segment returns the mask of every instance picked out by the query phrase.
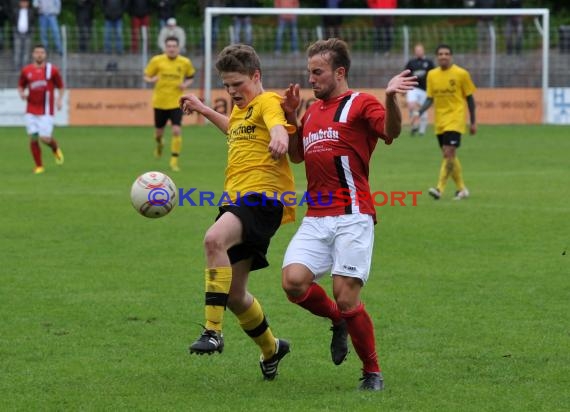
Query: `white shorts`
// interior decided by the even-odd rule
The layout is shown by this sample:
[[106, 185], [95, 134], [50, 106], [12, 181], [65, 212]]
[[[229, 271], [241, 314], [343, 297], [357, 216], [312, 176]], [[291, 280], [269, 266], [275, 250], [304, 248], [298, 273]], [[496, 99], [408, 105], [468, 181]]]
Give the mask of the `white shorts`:
[[28, 135], [32, 135], [37, 134], [41, 137], [52, 137], [54, 126], [54, 116], [50, 115], [34, 115], [26, 112], [25, 116], [25, 120], [26, 128]]
[[296, 263], [302, 264], [310, 270], [317, 280], [327, 273], [358, 278], [366, 283], [370, 270], [374, 239], [374, 224], [372, 216], [363, 214], [349, 214], [347, 215], [320, 217], [304, 217], [301, 225], [289, 244], [284, 257], [283, 267]]
[[410, 103], [417, 103], [421, 105], [426, 101], [427, 95], [426, 91], [417, 87], [407, 92], [406, 97], [407, 102]]

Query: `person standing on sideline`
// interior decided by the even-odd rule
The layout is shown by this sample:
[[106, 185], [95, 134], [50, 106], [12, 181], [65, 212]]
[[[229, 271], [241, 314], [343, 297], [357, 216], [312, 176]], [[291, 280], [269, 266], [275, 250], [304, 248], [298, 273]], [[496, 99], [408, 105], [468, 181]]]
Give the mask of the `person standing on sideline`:
[[179, 45], [180, 53], [183, 54], [186, 52], [185, 43], [186, 45], [186, 36], [185, 32], [183, 28], [177, 25], [177, 22], [175, 18], [171, 17], [172, 18], [167, 19], [167, 24], [160, 30], [158, 38], [158, 44], [159, 48], [163, 53], [166, 52], [166, 47], [165, 42], [166, 38], [171, 37], [176, 37], [179, 41]]
[[140, 46], [141, 30], [143, 26], [149, 33], [150, 23], [151, 7], [150, 0], [127, 0], [127, 11], [130, 17], [131, 25], [131, 53], [138, 53]]
[[[235, 15], [233, 18], [233, 43], [235, 44], [244, 43], [249, 45], [253, 45], [253, 36], [252, 15]], [[259, 0], [230, 0], [229, 7], [245, 8], [259, 7]], [[243, 30], [243, 41], [241, 36]]]
[[61, 0], [37, 0], [39, 14], [40, 36], [42, 44], [48, 49], [48, 28], [51, 33], [55, 46], [55, 51], [61, 56], [63, 53], [58, 17], [61, 12]]
[[[308, 210], [285, 253], [282, 272], [282, 286], [289, 300], [317, 316], [328, 318], [332, 323], [331, 357], [335, 365], [342, 364], [348, 353], [348, 334], [362, 365], [362, 382], [359, 388], [363, 390], [382, 390], [384, 385], [375, 345], [374, 325], [361, 300], [361, 290], [368, 280], [372, 256], [376, 216], [369, 185], [369, 164], [372, 153], [379, 139], [390, 145], [401, 133], [401, 115], [396, 94], [410, 91], [417, 83], [407, 69], [391, 79], [386, 88], [385, 106], [381, 104], [374, 95], [351, 90], [347, 82], [351, 61], [347, 44], [342, 40], [330, 38], [315, 42], [307, 49], [309, 82], [317, 100], [307, 109], [301, 120], [297, 135], [291, 138], [288, 155], [293, 163], [304, 162], [307, 181]], [[288, 122], [296, 122], [296, 110], [300, 102], [298, 85], [291, 85], [285, 94], [283, 106]], [[334, 301], [317, 282], [328, 273], [332, 275]]]
[[285, 193], [294, 193], [295, 185], [287, 157], [289, 135], [296, 129], [286, 121], [281, 105], [281, 95], [263, 90], [260, 58], [251, 46], [241, 44], [228, 46], [217, 56], [216, 67], [224, 87], [234, 104], [229, 118], [206, 105], [194, 95], [185, 95], [181, 101], [185, 113], [198, 112], [216, 125], [228, 140], [228, 160], [225, 174], [224, 195], [226, 199], [215, 222], [206, 232], [204, 243], [207, 266], [205, 273], [205, 328], [201, 335], [189, 348], [190, 353], [204, 354], [221, 353], [224, 347], [223, 330], [224, 311], [227, 306], [238, 319], [240, 326], [262, 351], [259, 363], [264, 380], [273, 380], [277, 374], [279, 362], [290, 352], [289, 342], [274, 336], [259, 301], [248, 291], [248, 281], [250, 272], [269, 266], [266, 255], [272, 237], [281, 225], [295, 219], [295, 205], [285, 205], [280, 201]]
[[163, 149], [163, 137], [166, 124], [170, 119], [172, 130], [170, 168], [174, 171], [179, 171], [179, 157], [182, 146], [181, 126], [183, 113], [179, 105], [179, 101], [184, 91], [191, 86], [195, 73], [195, 69], [190, 59], [180, 55], [179, 41], [177, 37], [167, 37], [165, 41], [165, 52], [151, 58], [144, 71], [144, 80], [149, 83], [154, 84], [152, 102], [154, 110], [155, 136], [156, 145], [154, 153], [156, 158], [161, 158]]
[[[407, 105], [408, 107], [410, 119], [412, 118], [414, 113], [417, 112], [426, 100], [426, 85], [427, 73], [435, 67], [433, 61], [425, 57], [425, 52], [424, 47], [420, 42], [414, 46], [414, 57], [406, 65], [405, 69], [410, 70], [413, 75], [417, 77], [418, 82], [418, 86], [414, 88], [406, 94]], [[428, 123], [428, 116], [427, 112], [424, 112], [419, 121], [419, 127], [412, 126], [411, 132], [412, 136], [419, 131], [419, 135], [423, 136], [426, 131]]]
[[122, 30], [123, 26], [123, 15], [125, 11], [125, 0], [102, 0], [102, 10], [104, 18], [104, 52], [107, 54], [111, 54], [113, 50], [113, 46], [112, 41], [114, 41], [116, 53], [120, 55], [123, 54], [123, 34]]
[[470, 134], [473, 135], [477, 132], [475, 110], [476, 106], [473, 94], [476, 90], [468, 71], [463, 68], [453, 64], [451, 47], [443, 44], [437, 47], [436, 52], [438, 67], [430, 71], [427, 76], [427, 99], [419, 110], [413, 115], [412, 126], [433, 103], [435, 106], [435, 130], [443, 156], [437, 187], [429, 188], [429, 193], [435, 200], [439, 200], [444, 192], [448, 178], [452, 177], [456, 185], [455, 200], [460, 200], [469, 197], [469, 191], [465, 185], [462, 173], [462, 167], [456, 154], [461, 142], [461, 136], [465, 131], [465, 107], [467, 102], [470, 118]]
[[16, 71], [20, 71], [25, 65], [31, 53], [31, 44], [34, 33], [35, 16], [34, 9], [30, 7], [30, 0], [19, 0], [18, 5], [13, 16], [12, 27], [13, 27], [14, 67]]
[[[513, 54], [520, 55], [522, 51], [523, 37], [523, 15], [515, 15], [513, 16], [508, 16], [505, 29], [505, 34], [507, 54]], [[523, 0], [507, 0], [506, 8], [523, 8]]]
[[[490, 50], [491, 32], [491, 28], [494, 24], [494, 16], [477, 16], [477, 45], [479, 53], [486, 53]], [[496, 0], [475, 0], [474, 7], [482, 9], [495, 8], [496, 6]]]
[[[212, 50], [216, 50], [220, 31], [220, 24], [223, 16], [217, 15], [213, 15], [211, 19], [211, 40]], [[205, 17], [205, 7], [226, 7], [226, 0], [200, 0], [200, 11], [202, 19], [205, 23], [204, 15]], [[204, 51], [205, 41], [204, 34], [202, 32], [201, 41], [201, 45], [202, 51]]]
[[[283, 45], [283, 37], [287, 28], [289, 29], [291, 38], [290, 49], [293, 54], [298, 54], [298, 43], [297, 20], [297, 15], [291, 14], [280, 14], [278, 17], [278, 25], [275, 48], [275, 54], [278, 55], [281, 53]], [[274, 8], [300, 8], [299, 0], [274, 0]]]
[[[376, 53], [383, 53], [384, 55], [388, 55], [392, 47], [394, 35], [394, 26], [395, 18], [391, 15], [378, 15], [373, 16], [374, 34], [374, 48]], [[397, 0], [367, 0], [368, 9], [397, 9]]]
[[76, 21], [79, 31], [79, 51], [84, 53], [89, 51], [91, 38], [94, 14], [95, 0], [76, 0]]
[[162, 29], [166, 24], [168, 19], [175, 16], [175, 12], [176, 0], [158, 0], [155, 5], [156, 7], [157, 15], [159, 23], [159, 28]]
[[[6, 26], [10, 27], [9, 26], [12, 14], [12, 7], [11, 0], [0, 0], [0, 52], [4, 52], [4, 49], [9, 49], [10, 41], [4, 35]], [[5, 24], [8, 23], [8, 25]]]
[[[324, 28], [324, 34], [325, 38], [341, 38], [341, 28], [343, 21], [343, 15], [325, 15], [322, 17], [322, 21]], [[321, 0], [321, 7], [331, 9], [336, 9], [340, 8], [341, 0]]]
[[[30, 148], [35, 164], [33, 171], [37, 175], [45, 172], [42, 162], [41, 148], [39, 144], [39, 140], [51, 148], [57, 165], [62, 165], [64, 161], [63, 153], [59, 147], [57, 142], [53, 136], [55, 107], [60, 111], [63, 103], [64, 85], [58, 68], [51, 63], [47, 62], [47, 52], [45, 46], [39, 44], [34, 47], [32, 56], [34, 61], [22, 69], [19, 77], [18, 90], [21, 99], [27, 101], [25, 120], [27, 133], [30, 138]], [[59, 90], [55, 98], [55, 89]]]

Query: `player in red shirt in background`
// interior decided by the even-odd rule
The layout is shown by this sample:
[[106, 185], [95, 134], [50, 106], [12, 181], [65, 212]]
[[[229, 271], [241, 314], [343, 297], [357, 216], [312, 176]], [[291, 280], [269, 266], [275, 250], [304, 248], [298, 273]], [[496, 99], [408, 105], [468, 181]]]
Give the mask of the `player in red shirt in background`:
[[[55, 107], [61, 110], [64, 91], [64, 86], [58, 67], [46, 61], [48, 55], [44, 45], [36, 45], [32, 52], [33, 63], [22, 68], [18, 84], [18, 91], [22, 100], [27, 101], [25, 120], [27, 133], [30, 137], [30, 149], [35, 163], [34, 174], [42, 174], [45, 170], [42, 163], [41, 149], [39, 143], [39, 139], [51, 148], [54, 155], [56, 164], [61, 165], [64, 161], [64, 156], [56, 141], [52, 136], [54, 125], [54, 115]], [[55, 89], [59, 91], [55, 97]]]
[[[282, 284], [289, 300], [314, 314], [331, 319], [333, 336], [330, 346], [333, 363], [339, 366], [345, 359], [348, 352], [347, 335], [351, 336], [353, 346], [363, 364], [360, 390], [383, 390], [383, 379], [375, 346], [374, 325], [360, 298], [360, 292], [369, 276], [374, 237], [375, 212], [371, 197], [368, 177], [370, 158], [379, 138], [389, 145], [401, 133], [401, 115], [396, 94], [407, 92], [417, 85], [416, 77], [406, 70], [391, 79], [386, 88], [385, 107], [373, 95], [350, 90], [347, 79], [351, 62], [347, 44], [341, 40], [331, 38], [313, 43], [307, 50], [309, 82], [317, 99], [305, 112], [296, 135], [292, 135], [289, 147], [289, 156], [293, 163], [305, 162], [308, 197], [314, 201], [308, 203], [308, 211], [285, 253], [282, 276]], [[299, 104], [299, 85], [290, 85], [282, 105], [289, 123], [296, 124], [296, 110]], [[328, 272], [332, 275], [334, 301], [317, 282]], [[338, 192], [349, 194], [352, 202], [347, 202]]]

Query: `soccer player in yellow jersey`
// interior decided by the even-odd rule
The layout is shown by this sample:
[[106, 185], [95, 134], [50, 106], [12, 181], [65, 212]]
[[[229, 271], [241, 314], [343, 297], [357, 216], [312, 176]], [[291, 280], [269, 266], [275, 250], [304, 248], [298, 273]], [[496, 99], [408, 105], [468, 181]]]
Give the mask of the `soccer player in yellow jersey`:
[[217, 58], [216, 67], [224, 86], [234, 105], [229, 118], [204, 104], [192, 93], [181, 98], [181, 106], [185, 113], [198, 112], [207, 118], [225, 134], [228, 142], [228, 161], [225, 173], [224, 195], [229, 201], [221, 207], [215, 222], [206, 232], [204, 243], [207, 265], [205, 272], [205, 314], [206, 322], [202, 335], [189, 347], [190, 353], [207, 354], [222, 352], [224, 345], [222, 331], [224, 310], [227, 306], [237, 318], [242, 329], [261, 349], [260, 367], [264, 378], [271, 381], [276, 375], [279, 362], [289, 351], [289, 342], [274, 337], [260, 304], [247, 289], [249, 272], [269, 266], [265, 256], [270, 240], [281, 224], [294, 220], [294, 207], [279, 202], [285, 192], [295, 192], [294, 182], [287, 157], [290, 133], [295, 133], [295, 126], [288, 124], [281, 106], [281, 98], [278, 94], [264, 91], [262, 84], [260, 59], [253, 48], [242, 43], [225, 47]]
[[156, 142], [155, 157], [160, 158], [163, 150], [163, 137], [166, 124], [170, 119], [172, 130], [170, 169], [174, 171], [180, 171], [178, 160], [182, 146], [181, 126], [183, 113], [179, 105], [179, 101], [184, 91], [192, 84], [195, 70], [190, 59], [180, 55], [179, 41], [177, 37], [168, 37], [165, 41], [165, 53], [153, 57], [149, 62], [144, 71], [144, 81], [154, 84], [152, 102], [154, 110], [155, 138]]
[[468, 71], [452, 63], [452, 51], [449, 45], [439, 45], [436, 50], [436, 55], [439, 67], [428, 72], [427, 81], [427, 98], [420, 110], [413, 115], [412, 124], [416, 123], [420, 117], [433, 103], [435, 107], [435, 125], [436, 133], [443, 156], [437, 187], [429, 189], [429, 193], [436, 201], [442, 196], [449, 176], [453, 177], [456, 187], [455, 200], [460, 200], [469, 196], [469, 192], [463, 181], [462, 168], [456, 153], [461, 144], [461, 135], [465, 133], [466, 119], [465, 102], [469, 110], [470, 120], [470, 134], [474, 135], [477, 129], [476, 124], [474, 93], [476, 89]]

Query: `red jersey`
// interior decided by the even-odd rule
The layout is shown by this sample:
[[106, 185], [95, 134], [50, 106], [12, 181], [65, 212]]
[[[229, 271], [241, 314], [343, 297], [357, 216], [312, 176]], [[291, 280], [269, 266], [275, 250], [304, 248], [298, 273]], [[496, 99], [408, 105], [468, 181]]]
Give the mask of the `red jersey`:
[[307, 109], [301, 121], [299, 145], [305, 161], [308, 191], [305, 195], [308, 207], [307, 216], [332, 216], [361, 213], [376, 216], [373, 202], [370, 197], [369, 176], [369, 162], [379, 137], [390, 143], [384, 132], [385, 107], [371, 94], [349, 91], [328, 101], [318, 100]]
[[35, 115], [54, 115], [54, 89], [63, 89], [63, 82], [61, 76], [57, 67], [51, 63], [47, 63], [43, 66], [39, 67], [34, 64], [30, 64], [24, 67], [21, 72], [18, 84], [22, 89], [29, 88], [26, 112]]

